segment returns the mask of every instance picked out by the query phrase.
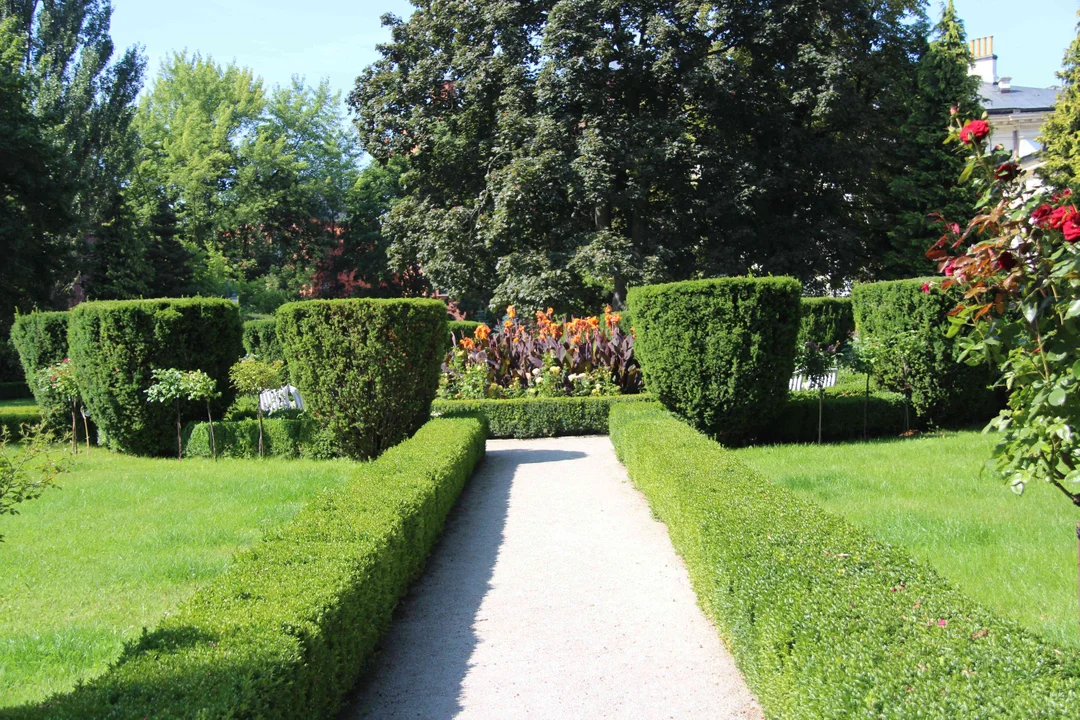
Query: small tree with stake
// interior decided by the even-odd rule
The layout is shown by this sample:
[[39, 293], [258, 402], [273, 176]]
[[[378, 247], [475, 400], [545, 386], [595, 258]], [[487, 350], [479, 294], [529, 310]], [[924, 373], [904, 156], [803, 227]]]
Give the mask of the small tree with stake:
[[184, 396], [187, 400], [195, 402], [205, 402], [209, 425], [211, 450], [212, 458], [216, 459], [216, 447], [211, 409], [211, 401], [221, 396], [216, 387], [216, 381], [204, 372], [200, 370], [194, 370], [184, 374], [182, 382]]
[[174, 402], [176, 411], [176, 426], [178, 450], [178, 459], [182, 459], [181, 410], [181, 402], [186, 399], [185, 373], [179, 369], [170, 368], [152, 370], [152, 377], [156, 382], [146, 390], [148, 401], [164, 403]]
[[[79, 415], [80, 395], [76, 380], [75, 370], [66, 357], [62, 362], [47, 367], [41, 370], [39, 377], [39, 383], [57, 395], [66, 399], [71, 407], [71, 417], [72, 421], [71, 430], [72, 453], [77, 455], [77, 416]], [[85, 413], [82, 414], [86, 440], [87, 452], [89, 456], [89, 437], [88, 426]]]
[[[230, 371], [230, 380], [240, 394], [255, 394], [257, 401], [259, 395], [266, 390], [280, 387], [282, 383], [283, 362], [278, 361], [270, 363], [259, 360], [255, 355], [248, 355], [233, 365]], [[260, 457], [264, 455], [263, 437], [262, 406], [259, 402], [257, 413], [259, 428], [258, 448]]]
[[814, 342], [808, 342], [800, 352], [798, 363], [798, 371], [809, 379], [810, 386], [816, 388], [818, 392], [819, 407], [818, 426], [818, 444], [822, 443], [823, 405], [823, 398], [826, 379], [829, 373], [835, 368], [838, 348], [836, 344], [825, 346], [820, 345]]

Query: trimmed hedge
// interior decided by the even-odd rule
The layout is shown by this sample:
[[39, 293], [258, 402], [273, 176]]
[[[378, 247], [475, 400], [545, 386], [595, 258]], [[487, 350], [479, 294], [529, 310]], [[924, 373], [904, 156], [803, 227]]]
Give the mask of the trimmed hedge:
[[805, 347], [809, 341], [825, 346], [847, 342], [855, 327], [855, 323], [851, 298], [815, 297], [804, 297], [801, 301], [801, 312], [800, 327], [797, 343], [797, 350]]
[[464, 337], [470, 337], [474, 334], [475, 330], [481, 323], [477, 321], [463, 321], [456, 320], [452, 321], [448, 321], [448, 346], [453, 347], [453, 338], [456, 337], [459, 341]]
[[621, 396], [553, 398], [520, 398], [500, 400], [436, 400], [431, 407], [433, 413], [449, 417], [476, 415], [483, 418], [489, 427], [489, 436], [495, 438], [534, 438], [567, 435], [606, 435], [608, 431], [608, 415], [612, 405], [652, 399], [647, 395], [623, 395]]
[[[238, 307], [228, 300], [212, 298], [86, 302], [72, 310], [69, 335], [71, 360], [75, 369], [81, 393], [93, 419], [104, 432], [110, 449], [141, 455], [168, 455], [176, 451], [175, 408], [172, 404], [147, 403], [146, 391], [152, 383], [151, 370], [160, 368], [201, 369], [216, 380], [221, 397], [211, 405], [219, 418], [235, 397], [227, 373], [242, 353], [242, 329]], [[205, 418], [205, 403], [186, 403], [182, 408], [182, 423]]]
[[635, 354], [643, 368], [646, 386], [661, 402], [700, 429], [728, 443], [738, 443], [754, 436], [779, 414], [787, 397], [789, 380], [794, 370], [801, 298], [799, 281], [789, 278], [725, 278], [712, 280], [692, 281], [632, 288], [627, 295], [636, 330]]
[[653, 404], [626, 404], [612, 408], [611, 439], [634, 484], [644, 493], [657, 517], [666, 523], [674, 546], [685, 560], [702, 608], [711, 616], [769, 718], [988, 718], [1011, 717], [1075, 718], [1080, 702], [1080, 661], [1074, 653], [1060, 653], [1013, 622], [996, 617], [952, 587], [932, 569], [745, 467], [734, 455]]
[[5, 338], [0, 333], [0, 384], [9, 383], [18, 383], [26, 380], [19, 356], [14, 344], [9, 337]]
[[[871, 393], [867, 402], [863, 393], [831, 392], [828, 388], [825, 392], [822, 419], [822, 439], [828, 442], [863, 439], [865, 412], [867, 436], [900, 435], [905, 431], [905, 398], [902, 394], [880, 391]], [[811, 443], [817, 441], [819, 404], [817, 390], [810, 390], [791, 393], [782, 413], [756, 439], [762, 442], [775, 443]], [[915, 419], [913, 412], [907, 419], [913, 427]]]
[[70, 406], [66, 399], [58, 397], [48, 387], [39, 387], [37, 380], [38, 373], [46, 367], [59, 363], [68, 356], [68, 330], [70, 312], [33, 312], [26, 315], [16, 316], [11, 332], [11, 341], [17, 350], [27, 383], [44, 417], [48, 419], [50, 427], [59, 431], [70, 425]]
[[20, 404], [11, 406], [0, 406], [0, 427], [7, 428], [9, 440], [16, 440], [22, 437], [22, 428], [23, 424], [36, 425], [42, 421], [43, 415], [38, 406]]
[[[263, 418], [264, 455], [291, 458], [307, 456], [311, 453], [308, 448], [315, 438], [316, 426], [311, 418], [295, 419]], [[214, 421], [214, 438], [218, 457], [251, 458], [258, 457], [259, 424], [257, 420]], [[186, 439], [184, 445], [185, 454], [191, 457], [211, 457], [209, 423], [200, 421], [185, 428]]]
[[862, 339], [880, 344], [880, 359], [875, 364], [875, 375], [884, 389], [905, 392], [905, 381], [901, 370], [906, 367], [912, 407], [923, 422], [944, 426], [959, 426], [987, 420], [997, 412], [999, 404], [994, 392], [987, 388], [993, 381], [992, 371], [986, 366], [971, 367], [957, 361], [954, 340], [946, 337], [947, 313], [957, 305], [957, 294], [936, 289], [929, 293], [922, 292], [923, 278], [855, 285], [852, 296], [855, 319]]
[[0, 383], [0, 400], [25, 399], [33, 398], [33, 393], [28, 383], [21, 382], [4, 382]]
[[120, 658], [105, 674], [36, 708], [23, 707], [11, 714], [13, 718], [278, 718], [333, 718], [351, 688], [374, 657], [377, 641], [391, 623], [393, 610], [410, 583], [421, 571], [448, 513], [484, 452], [485, 430], [477, 418], [431, 420], [410, 439], [388, 451], [376, 461], [357, 465], [347, 485], [318, 495], [293, 520], [235, 558], [227, 570], [207, 584], [138, 641], [126, 647]]
[[277, 336], [277, 324], [276, 319], [269, 319], [251, 320], [243, 323], [243, 346], [246, 353], [258, 356], [260, 360], [271, 361], [285, 360], [282, 346]]
[[356, 458], [373, 457], [409, 436], [430, 417], [430, 407], [437, 390], [447, 331], [446, 306], [442, 301], [429, 299], [353, 299], [308, 301], [285, 304], [277, 310], [278, 335], [281, 339], [293, 384], [303, 389], [305, 407], [319, 423], [323, 440], [334, 443], [342, 454]]

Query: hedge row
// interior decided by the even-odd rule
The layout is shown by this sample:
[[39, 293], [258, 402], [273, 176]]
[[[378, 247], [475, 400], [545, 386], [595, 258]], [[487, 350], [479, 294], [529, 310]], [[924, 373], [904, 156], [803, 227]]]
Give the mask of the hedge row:
[[[317, 434], [316, 424], [310, 418], [298, 419], [264, 418], [263, 424], [264, 455], [290, 458], [305, 457], [312, 455], [311, 447]], [[218, 457], [249, 458], [258, 457], [259, 424], [257, 420], [214, 421], [214, 439]], [[186, 439], [184, 445], [185, 454], [192, 457], [211, 457], [209, 423], [193, 423], [185, 429]]]
[[430, 417], [430, 407], [437, 389], [447, 333], [446, 306], [442, 301], [427, 299], [356, 299], [295, 302], [284, 305], [277, 310], [278, 330], [293, 383], [303, 391], [306, 408], [320, 425], [320, 436], [327, 442], [335, 442], [342, 453], [355, 458], [373, 457], [409, 436]]
[[800, 329], [797, 341], [797, 350], [805, 347], [808, 342], [813, 342], [819, 345], [828, 346], [848, 341], [855, 328], [855, 323], [851, 298], [804, 297], [801, 301]]
[[11, 332], [11, 341], [17, 350], [27, 383], [35, 399], [50, 427], [59, 431], [68, 426], [70, 409], [68, 401], [37, 382], [39, 372], [49, 366], [59, 363], [68, 356], [68, 328], [70, 312], [34, 312], [29, 314], [16, 316]]
[[[822, 440], [829, 442], [863, 439], [866, 429], [866, 437], [898, 435], [915, 425], [914, 413], [905, 414], [906, 399], [901, 394], [882, 391], [874, 392], [867, 398], [863, 393], [833, 392], [829, 389], [825, 391], [822, 412]], [[817, 390], [792, 392], [783, 411], [758, 437], [758, 441], [772, 443], [808, 443], [817, 441], [819, 403]]]
[[768, 717], [801, 718], [1075, 718], [1080, 702], [1080, 665], [1075, 654], [1061, 654], [1014, 623], [997, 618], [950, 586], [935, 571], [745, 467], [728, 451], [651, 403], [617, 405], [611, 413], [611, 439], [634, 484], [644, 493], [656, 515], [667, 524], [672, 542], [685, 560], [701, 605], [716, 623]]
[[874, 374], [885, 389], [910, 394], [912, 407], [922, 422], [944, 426], [959, 426], [987, 420], [997, 412], [999, 405], [994, 393], [987, 388], [993, 382], [993, 375], [987, 366], [972, 367], [957, 362], [954, 341], [946, 337], [948, 311], [956, 306], [959, 296], [954, 292], [945, 292], [935, 289], [928, 293], [922, 291], [925, 280], [915, 279], [855, 285], [852, 296], [854, 313], [861, 339], [879, 347]]
[[25, 399], [34, 397], [32, 391], [28, 383], [21, 382], [0, 382], [0, 400]]
[[[156, 368], [200, 369], [216, 381], [221, 397], [213, 403], [214, 414], [219, 417], [229, 407], [235, 394], [228, 377], [229, 369], [242, 353], [242, 326], [237, 306], [226, 299], [207, 298], [143, 300], [86, 302], [72, 310], [69, 333], [69, 353], [84, 401], [97, 425], [103, 430], [110, 449], [141, 455], [170, 455], [175, 449], [175, 408], [167, 404], [147, 403], [146, 391], [153, 382], [151, 372]], [[205, 404], [191, 403], [182, 408], [182, 421], [205, 418]]]
[[0, 407], [0, 427], [6, 428], [9, 440], [16, 440], [22, 437], [22, 425], [35, 425], [41, 422], [43, 416], [39, 407], [23, 405]]
[[433, 414], [451, 417], [475, 415], [483, 418], [489, 427], [489, 436], [495, 438], [532, 438], [568, 435], [606, 435], [608, 431], [608, 416], [612, 405], [652, 399], [646, 395], [627, 395], [623, 396], [555, 398], [522, 398], [503, 400], [436, 400], [432, 405]]
[[627, 296], [636, 331], [635, 354], [642, 366], [648, 390], [664, 404], [698, 428], [730, 443], [738, 443], [754, 436], [779, 414], [786, 400], [789, 380], [793, 372], [800, 311], [800, 283], [792, 278], [727, 278], [712, 280], [691, 281], [632, 288]]
[[243, 323], [243, 333], [242, 340], [245, 353], [258, 356], [261, 360], [270, 361], [284, 361], [284, 355], [282, 346], [278, 338], [276, 329], [277, 323], [274, 318], [247, 321]]
[[237, 556], [231, 566], [125, 651], [115, 665], [102, 676], [39, 707], [15, 710], [12, 718], [282, 718], [332, 718], [374, 655], [377, 641], [389, 625], [394, 608], [411, 580], [418, 576], [452, 506], [484, 451], [485, 431], [478, 419], [439, 419], [428, 422], [416, 435], [370, 463], [358, 465], [346, 486], [316, 496], [287, 526], [272, 532], [263, 542]]

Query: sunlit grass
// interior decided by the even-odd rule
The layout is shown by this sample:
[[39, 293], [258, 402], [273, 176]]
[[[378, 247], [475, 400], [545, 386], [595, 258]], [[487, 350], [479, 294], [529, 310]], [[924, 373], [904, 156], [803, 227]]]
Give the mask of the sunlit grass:
[[806, 496], [872, 532], [879, 539], [902, 546], [926, 561], [968, 594], [1001, 615], [1015, 619], [1060, 646], [1080, 647], [1080, 623], [1078, 619], [1076, 527], [1080, 512], [1050, 485], [1030, 486], [1022, 496], [1016, 496], [997, 477], [983, 469], [994, 444], [993, 438], [976, 432], [959, 432], [902, 440], [824, 445], [793, 445], [746, 448], [737, 451], [741, 458], [773, 481]]
[[236, 551], [259, 540], [265, 530], [290, 518], [318, 491], [341, 484], [350, 465], [344, 461], [260, 460], [147, 459], [127, 457], [94, 448], [89, 458], [81, 454], [70, 472], [57, 479], [61, 489], [48, 491], [42, 498], [21, 505], [21, 515], [0, 517], [0, 622], [0, 708], [36, 701], [102, 672], [128, 639], [137, 638], [144, 626], [150, 627], [201, 584], [219, 574]]

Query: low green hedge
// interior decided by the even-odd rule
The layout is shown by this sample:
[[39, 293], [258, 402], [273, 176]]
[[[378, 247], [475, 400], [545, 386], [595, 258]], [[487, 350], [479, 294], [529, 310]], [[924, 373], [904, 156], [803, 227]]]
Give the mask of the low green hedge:
[[1061, 653], [1012, 622], [994, 616], [948, 584], [932, 569], [750, 470], [720, 445], [690, 428], [653, 403], [617, 405], [611, 413], [611, 439], [634, 484], [645, 494], [655, 514], [666, 523], [673, 543], [685, 560], [702, 607], [716, 623], [746, 679], [770, 718], [1075, 718], [1080, 707], [1080, 658], [1074, 653]]
[[473, 418], [431, 420], [410, 438], [369, 463], [357, 464], [348, 484], [317, 496], [290, 522], [235, 558], [230, 567], [124, 651], [120, 659], [102, 676], [34, 708], [25, 707], [11, 713], [14, 718], [332, 718], [374, 655], [377, 641], [389, 625], [394, 608], [411, 580], [419, 575], [449, 511], [484, 452], [485, 431], [481, 422]]
[[[905, 416], [905, 398], [902, 394], [880, 391], [872, 392], [867, 400], [863, 393], [833, 392], [829, 389], [825, 393], [822, 411], [822, 439], [829, 442], [862, 439], [864, 435], [864, 416], [866, 420], [866, 437], [902, 434], [907, 429], [906, 420], [914, 427], [916, 421], [913, 411]], [[796, 443], [817, 442], [819, 404], [817, 390], [791, 392], [782, 413], [757, 438], [759, 442], [780, 443]]]
[[[264, 455], [291, 458], [311, 455], [310, 447], [317, 435], [317, 426], [311, 418], [297, 419], [263, 418]], [[218, 457], [250, 458], [258, 457], [259, 424], [257, 420], [214, 421], [214, 438]], [[189, 425], [185, 430], [187, 437], [184, 444], [185, 455], [192, 457], [211, 457], [209, 423], [203, 422]]]
[[43, 417], [41, 409], [30, 401], [23, 403], [13, 403], [0, 405], [0, 426], [7, 429], [9, 441], [19, 439], [22, 435], [22, 428], [23, 424], [34, 425], [40, 423]]
[[533, 438], [566, 435], [606, 435], [608, 431], [608, 415], [612, 405], [651, 399], [646, 395], [627, 395], [625, 396], [554, 398], [523, 398], [500, 400], [436, 400], [431, 407], [434, 414], [452, 417], [474, 415], [482, 417], [488, 423], [490, 438]]
[[28, 384], [24, 382], [4, 382], [0, 384], [0, 400], [25, 399], [32, 398], [33, 394]]

